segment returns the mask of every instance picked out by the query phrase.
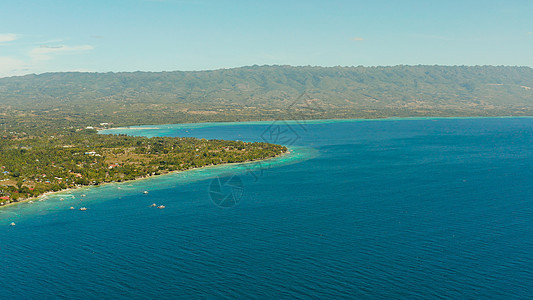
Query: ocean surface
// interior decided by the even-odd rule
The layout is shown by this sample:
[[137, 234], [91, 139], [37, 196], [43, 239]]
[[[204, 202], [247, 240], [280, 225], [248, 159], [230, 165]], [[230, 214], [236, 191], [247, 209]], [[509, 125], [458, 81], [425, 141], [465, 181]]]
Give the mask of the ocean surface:
[[[530, 298], [533, 294], [533, 118], [475, 118], [471, 119], [408, 119], [400, 120], [264, 122], [146, 126], [103, 132], [158, 136], [184, 136], [284, 143], [292, 149], [289, 155], [263, 162], [215, 167], [74, 191], [0, 210], [0, 299], [89, 298], [107, 299], [128, 298], [246, 298], [269, 299], [292, 298], [440, 298], [495, 299]], [[149, 206], [153, 203], [164, 206], [164, 210]]]

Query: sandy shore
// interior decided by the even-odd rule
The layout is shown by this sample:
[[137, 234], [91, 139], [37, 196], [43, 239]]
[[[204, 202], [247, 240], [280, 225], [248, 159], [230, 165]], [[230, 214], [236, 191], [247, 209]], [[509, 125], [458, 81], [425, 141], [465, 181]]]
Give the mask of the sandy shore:
[[[0, 206], [0, 210], [4, 208], [14, 206], [31, 201], [37, 201], [42, 198], [47, 197], [47, 196], [56, 194], [65, 193], [71, 191], [77, 190], [79, 189], [93, 187], [91, 186], [83, 186], [79, 187], [76, 187], [65, 189], [58, 191], [50, 191], [38, 196], [29, 198], [22, 200], [17, 201], [19, 202], [11, 202], [11, 203]], [[109, 183], [105, 183], [101, 185], [108, 184]]]
[[162, 128], [154, 127], [133, 127], [135, 128], [127, 127], [115, 127], [111, 128], [98, 130], [98, 132], [102, 131], [111, 130], [139, 130], [156, 129], [160, 129]]
[[112, 184], [136, 181], [155, 177], [160, 176], [164, 176], [176, 173], [216, 167], [243, 164], [266, 161], [284, 156], [290, 154], [290, 148], [286, 151], [276, 156], [265, 159], [247, 161], [243, 162], [229, 163], [210, 165], [184, 170], [178, 170], [158, 175], [152, 175], [141, 177], [131, 180], [127, 180], [120, 182], [108, 182], [102, 183], [98, 185], [88, 185], [76, 187], [65, 189], [58, 191], [50, 191], [38, 196], [29, 198], [16, 202], [12, 202], [6, 205], [0, 206], [0, 210], [7, 207], [11, 207], [31, 201], [37, 201], [42, 198], [52, 195], [64, 194], [73, 191], [82, 189], [86, 189]]

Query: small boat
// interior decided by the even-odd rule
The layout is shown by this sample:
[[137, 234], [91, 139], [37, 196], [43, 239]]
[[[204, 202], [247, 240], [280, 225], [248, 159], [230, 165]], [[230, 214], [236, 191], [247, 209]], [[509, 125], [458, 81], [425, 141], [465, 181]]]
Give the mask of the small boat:
[[156, 208], [163, 209], [166, 207], [164, 205], [161, 205]]
[[15, 226], [16, 225], [15, 222], [13, 222], [9, 225], [11, 226]]
[[154, 202], [150, 207], [156, 207], [157, 206]]
[[81, 197], [85, 197], [87, 195], [83, 194], [82, 193]]
[[27, 203], [33, 204], [34, 202], [35, 201], [30, 201]]
[[82, 211], [86, 211], [88, 209], [84, 207], [82, 207], [78, 210]]
[[70, 207], [70, 210], [74, 210], [75, 208], [74, 207]]
[[64, 198], [60, 198], [60, 201], [64, 201]]
[[142, 192], [145, 194], [146, 194], [150, 193], [147, 191]]

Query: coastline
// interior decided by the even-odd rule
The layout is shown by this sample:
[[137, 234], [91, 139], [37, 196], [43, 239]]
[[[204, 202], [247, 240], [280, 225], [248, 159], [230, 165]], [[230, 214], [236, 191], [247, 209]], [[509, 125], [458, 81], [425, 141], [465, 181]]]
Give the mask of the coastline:
[[[180, 170], [170, 171], [164, 174], [144, 176], [133, 179], [120, 182], [105, 182], [98, 185], [87, 185], [69, 188], [58, 191], [49, 191], [38, 196], [25, 199], [20, 201], [14, 202], [0, 206], [0, 211], [4, 208], [11, 207], [31, 201], [35, 201], [48, 196], [62, 194], [82, 189], [86, 189], [113, 184], [136, 181], [183, 172], [215, 167], [227, 166], [250, 163], [261, 161], [266, 161], [284, 156], [291, 153], [289, 146], [287, 151], [275, 156], [263, 159], [232, 163], [225, 163], [198, 167], [185, 170]], [[298, 120], [282, 120], [289, 124], [297, 124], [300, 122], [307, 122], [307, 124], [313, 124], [339, 122], [361, 122], [384, 121], [431, 120], [462, 119], [479, 119], [483, 118], [492, 119], [517, 118], [533, 118], [533, 116], [470, 116], [466, 117], [394, 117], [372, 118], [342, 119], [320, 119]], [[98, 134], [107, 134], [106, 131], [121, 130], [138, 130], [161, 129], [166, 126], [180, 126], [188, 128], [206, 127], [220, 125], [267, 125], [280, 120], [268, 120], [264, 121], [223, 122], [187, 123], [151, 125], [142, 125], [102, 129], [98, 129]]]
[[147, 125], [136, 125], [116, 127], [106, 128], [100, 128], [97, 130], [99, 134], [116, 134], [112, 131], [119, 130], [158, 130], [172, 127], [173, 128], [194, 129], [222, 125], [222, 126], [231, 125], [269, 125], [275, 122], [283, 122], [290, 125], [297, 124], [304, 122], [307, 124], [315, 124], [341, 122], [364, 122], [387, 121], [406, 121], [427, 120], [431, 120], [476, 119], [500, 119], [517, 118], [521, 119], [526, 118], [533, 118], [533, 116], [514, 116], [511, 115], [507, 116], [468, 116], [446, 117], [433, 116], [419, 117], [392, 117], [370, 118], [350, 118], [328, 119], [313, 119], [291, 120], [280, 120], [276, 119], [256, 121], [229, 121], [192, 123], [188, 123]]
[[276, 158], [280, 158], [287, 155], [291, 155], [291, 148], [287, 147], [287, 151], [281, 153], [275, 156], [263, 159], [251, 160], [242, 162], [226, 163], [210, 165], [192, 168], [185, 170], [180, 170], [170, 171], [166, 173], [157, 175], [152, 175], [140, 177], [131, 180], [127, 180], [120, 182], [105, 182], [98, 185], [88, 185], [69, 188], [58, 191], [50, 191], [38, 196], [25, 199], [20, 201], [14, 202], [0, 206], [0, 211], [5, 208], [10, 207], [14, 207], [20, 204], [27, 203], [31, 201], [37, 201], [40, 199], [53, 195], [59, 195], [78, 190], [88, 189], [120, 183], [131, 182], [136, 182], [148, 179], [179, 173], [197, 170], [227, 166], [237, 165], [268, 161]]

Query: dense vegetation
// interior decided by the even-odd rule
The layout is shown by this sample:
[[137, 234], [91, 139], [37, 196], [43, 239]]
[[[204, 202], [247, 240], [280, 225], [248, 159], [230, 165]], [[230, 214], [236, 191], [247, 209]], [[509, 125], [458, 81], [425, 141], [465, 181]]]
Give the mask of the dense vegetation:
[[87, 73], [52, 73], [0, 79], [0, 105], [3, 111], [10, 111], [4, 118], [20, 118], [31, 124], [50, 117], [65, 127], [85, 121], [86, 125], [113, 123], [117, 126], [143, 124], [219, 121], [265, 120], [281, 118], [292, 118], [301, 110], [305, 110], [304, 104], [291, 105], [302, 92], [306, 92], [316, 108], [311, 113], [314, 118], [340, 118], [410, 116], [475, 116], [498, 115], [533, 115], [533, 69], [528, 67], [464, 66], [406, 66], [384, 67], [330, 67], [254, 66], [213, 71], [181, 72]]
[[276, 156], [286, 151], [286, 147], [264, 143], [249, 143], [238, 141], [209, 140], [192, 138], [176, 138], [166, 137], [150, 138], [119, 135], [98, 135], [95, 130], [83, 130], [69, 134], [59, 134], [55, 136], [28, 136], [24, 137], [4, 136], [0, 141], [0, 196], [4, 197], [3, 203], [36, 196], [48, 191], [57, 191], [83, 185], [96, 185], [106, 182], [117, 182], [166, 173], [170, 171], [185, 170], [197, 167], [226, 163], [249, 161]]
[[533, 69], [526, 67], [405, 66], [385, 67], [331, 67], [252, 66], [242, 68], [192, 72], [78, 73], [52, 73], [0, 79], [0, 197], [9, 197], [9, 201], [74, 186], [126, 180], [149, 175], [213, 164], [252, 160], [275, 156], [286, 150], [285, 147], [262, 143], [249, 143], [225, 141], [211, 141], [186, 138], [147, 138], [112, 135], [99, 135], [91, 128], [132, 125], [214, 121], [231, 121], [283, 119], [383, 117], [402, 116], [462, 116], [533, 115]]

